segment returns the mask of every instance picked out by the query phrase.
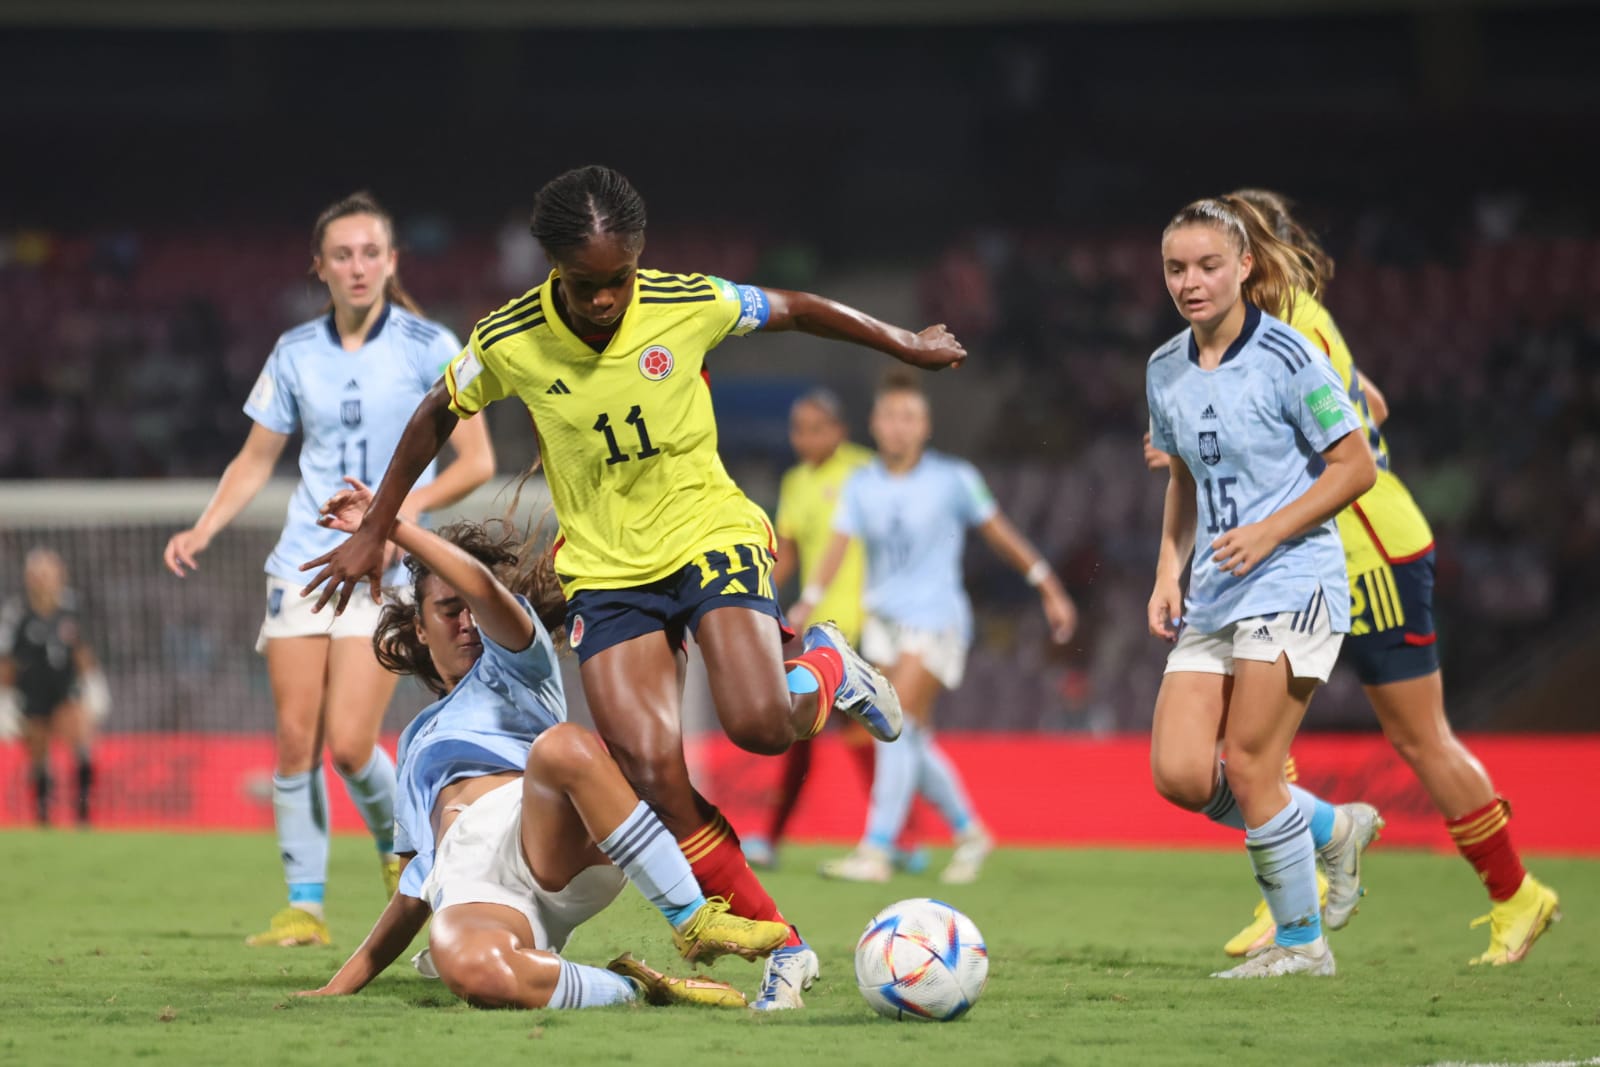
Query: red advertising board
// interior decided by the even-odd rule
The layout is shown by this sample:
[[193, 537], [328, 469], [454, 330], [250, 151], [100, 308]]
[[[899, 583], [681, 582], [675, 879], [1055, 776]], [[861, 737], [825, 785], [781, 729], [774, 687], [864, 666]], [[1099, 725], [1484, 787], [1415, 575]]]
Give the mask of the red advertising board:
[[[951, 733], [940, 739], [961, 770], [983, 818], [1002, 842], [1020, 845], [1235, 847], [1239, 836], [1164, 803], [1149, 784], [1147, 737], [1135, 736], [1090, 739], [1068, 735]], [[268, 829], [271, 825], [272, 739], [265, 735], [144, 735], [107, 736], [96, 752], [95, 823], [110, 828]], [[1600, 764], [1600, 735], [1476, 735], [1466, 739], [1514, 809], [1513, 836], [1528, 851], [1600, 855], [1600, 823], [1580, 817], [1593, 799], [1592, 773]], [[1386, 819], [1385, 844], [1448, 849], [1451, 843], [1423, 789], [1380, 735], [1303, 736], [1294, 747], [1302, 784], [1335, 802], [1362, 799], [1377, 804]], [[865, 784], [841, 742], [831, 735], [818, 740], [810, 779], [788, 830], [792, 839], [846, 842], [860, 836], [866, 805]], [[781, 760], [744, 754], [718, 734], [695, 743], [690, 758], [702, 791], [718, 803], [742, 834], [761, 833], [781, 769]], [[0, 823], [25, 824], [33, 817], [25, 757], [19, 744], [0, 745]], [[329, 769], [329, 790], [334, 827], [357, 831], [361, 825], [337, 776]], [[63, 753], [55, 768], [57, 821], [70, 820], [73, 776]], [[938, 819], [921, 819], [918, 825], [937, 826]]]

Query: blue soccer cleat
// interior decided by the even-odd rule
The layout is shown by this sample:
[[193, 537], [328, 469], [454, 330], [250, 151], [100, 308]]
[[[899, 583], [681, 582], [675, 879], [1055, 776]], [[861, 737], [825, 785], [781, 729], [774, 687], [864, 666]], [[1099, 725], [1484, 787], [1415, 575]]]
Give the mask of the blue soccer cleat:
[[902, 732], [903, 715], [898, 696], [887, 678], [854, 650], [833, 622], [823, 622], [808, 627], [803, 636], [803, 647], [807, 652], [817, 648], [828, 648], [840, 655], [844, 668], [843, 677], [834, 696], [832, 707], [860, 723], [875, 739], [893, 742]]

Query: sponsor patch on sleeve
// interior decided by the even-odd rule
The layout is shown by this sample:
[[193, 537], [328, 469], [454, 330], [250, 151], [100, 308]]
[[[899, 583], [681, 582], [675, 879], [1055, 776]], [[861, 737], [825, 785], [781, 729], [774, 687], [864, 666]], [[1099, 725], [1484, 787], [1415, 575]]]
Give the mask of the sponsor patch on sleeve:
[[1343, 418], [1343, 413], [1331, 386], [1323, 385], [1305, 397], [1305, 403], [1321, 428], [1327, 430], [1339, 424]]

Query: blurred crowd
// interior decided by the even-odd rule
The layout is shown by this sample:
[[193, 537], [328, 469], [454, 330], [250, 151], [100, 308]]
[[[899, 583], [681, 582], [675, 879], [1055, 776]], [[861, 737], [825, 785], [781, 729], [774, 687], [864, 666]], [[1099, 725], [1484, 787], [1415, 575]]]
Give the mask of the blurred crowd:
[[[1469, 689], [1516, 650], [1532, 647], [1590, 604], [1600, 587], [1600, 239], [1530, 225], [1514, 200], [1482, 200], [1474, 218], [1445, 232], [1410, 230], [1398, 216], [1369, 211], [1330, 244], [1340, 263], [1327, 299], [1364, 371], [1388, 396], [1392, 462], [1434, 524], [1439, 552], [1438, 610], [1446, 674], [1454, 692]], [[1069, 650], [1050, 649], [1027, 587], [986, 554], [973, 553], [969, 578], [981, 627], [966, 690], [949, 698], [944, 714], [952, 725], [1086, 730], [1139, 729], [1147, 722], [1164, 650], [1143, 631], [1160, 505], [1160, 479], [1141, 465], [1144, 357], [1180, 325], [1163, 288], [1149, 228], [1133, 232], [978, 231], [931, 258], [916, 282], [928, 321], [943, 321], [984, 357], [984, 376], [962, 381], [973, 397], [964, 439], [1006, 508], [1054, 560], [1085, 611], [1080, 637]], [[0, 237], [0, 317], [8, 324], [0, 366], [0, 479], [216, 477], [245, 436], [240, 406], [279, 332], [320, 312], [324, 291], [309, 275], [304, 233], [285, 231], [177, 232], [169, 230], [70, 236], [36, 231]], [[430, 314], [459, 331], [543, 274], [543, 259], [518, 219], [498, 229], [458, 230], [444, 219], [422, 218], [404, 223], [402, 276]], [[768, 248], [746, 236], [652, 234], [652, 258], [768, 284], [798, 284], [817, 270], [805, 247]], [[1320, 697], [1312, 713], [1325, 725], [1367, 723], [1358, 690], [1345, 678]]]

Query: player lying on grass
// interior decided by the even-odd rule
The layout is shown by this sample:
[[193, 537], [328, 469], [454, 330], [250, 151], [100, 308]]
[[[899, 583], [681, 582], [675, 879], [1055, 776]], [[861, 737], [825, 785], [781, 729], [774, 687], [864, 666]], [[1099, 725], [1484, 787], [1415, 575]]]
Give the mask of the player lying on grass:
[[[404, 864], [398, 890], [361, 946], [316, 996], [356, 993], [398, 957], [432, 915], [428, 952], [418, 969], [435, 972], [455, 994], [480, 1007], [579, 1008], [636, 1000], [743, 1007], [746, 999], [726, 983], [663, 976], [626, 953], [604, 970], [567, 961], [559, 955], [574, 928], [610, 904], [630, 878], [674, 927], [674, 940], [685, 959], [705, 961], [729, 953], [753, 960], [784, 944], [787, 925], [733, 917], [722, 899], [707, 900], [670, 832], [635, 794], [595, 734], [569, 723], [555, 647], [544, 619], [559, 620], [565, 607], [546, 554], [524, 564], [511, 531], [497, 538], [482, 524], [459, 523], [435, 534], [398, 519], [390, 538], [408, 554], [413, 603], [388, 603], [373, 639], [379, 659], [390, 671], [417, 676], [441, 697], [419, 714], [401, 735], [395, 846]], [[372, 497], [366, 486], [347, 478], [353, 487], [325, 504], [323, 524], [347, 532], [357, 529]]]

